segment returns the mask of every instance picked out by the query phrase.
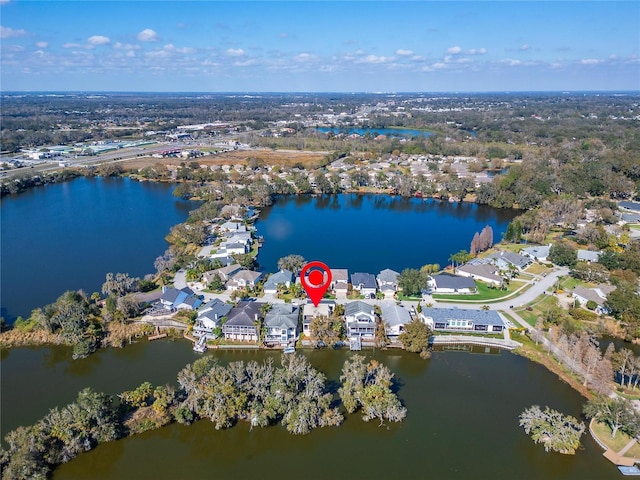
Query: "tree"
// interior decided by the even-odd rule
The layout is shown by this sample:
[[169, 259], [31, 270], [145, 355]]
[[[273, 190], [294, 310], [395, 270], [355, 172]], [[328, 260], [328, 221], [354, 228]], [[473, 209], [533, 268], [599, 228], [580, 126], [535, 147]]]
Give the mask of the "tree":
[[315, 340], [316, 347], [323, 345], [333, 347], [343, 338], [344, 326], [342, 319], [322, 316], [319, 316], [312, 319], [310, 325], [311, 338]]
[[298, 275], [307, 262], [303, 256], [295, 254], [291, 254], [286, 256], [279, 259], [277, 265], [279, 270], [288, 270], [294, 273], [294, 275]]
[[107, 296], [112, 295], [120, 297], [134, 290], [139, 280], [138, 278], [132, 278], [126, 273], [106, 273], [106, 279], [102, 286], [102, 293]]
[[574, 454], [580, 443], [580, 438], [585, 430], [585, 424], [570, 416], [566, 416], [546, 406], [543, 412], [538, 405], [534, 405], [521, 413], [519, 423], [524, 428], [525, 432], [531, 436], [535, 443], [542, 443], [548, 453], [550, 450], [565, 454]]
[[416, 269], [406, 268], [399, 274], [397, 279], [399, 288], [405, 296], [419, 296], [423, 290], [427, 287], [427, 275]]
[[568, 244], [564, 242], [559, 242], [552, 245], [549, 251], [549, 259], [555, 264], [561, 266], [565, 266], [574, 267], [577, 262], [577, 250]]
[[362, 411], [364, 421], [369, 421], [375, 418], [380, 419], [380, 426], [384, 424], [384, 420], [399, 422], [406, 417], [406, 409], [401, 404], [395, 393], [391, 390], [393, 375], [386, 367], [375, 360], [371, 360], [368, 365], [364, 363], [364, 357], [360, 355], [354, 355], [344, 363], [340, 379], [342, 384], [338, 392], [347, 412], [354, 413], [359, 407]]
[[413, 318], [409, 323], [407, 323], [398, 338], [408, 352], [420, 353], [421, 357], [425, 358], [428, 354], [428, 349], [429, 339], [432, 333], [428, 326], [417, 318]]
[[449, 259], [452, 263], [452, 268], [455, 272], [455, 269], [456, 265], [460, 265], [466, 263], [470, 258], [471, 257], [469, 253], [465, 250], [461, 250], [456, 253], [449, 256]]
[[619, 429], [633, 438], [640, 432], [640, 416], [633, 407], [630, 400], [619, 397], [612, 399], [605, 397], [597, 397], [587, 402], [584, 407], [584, 414], [589, 418], [594, 418], [600, 422], [606, 423], [612, 431], [611, 438], [615, 438]]
[[209, 289], [216, 291], [224, 290], [225, 288], [225, 282], [224, 282], [219, 274], [214, 274], [212, 277], [211, 281], [208, 286]]

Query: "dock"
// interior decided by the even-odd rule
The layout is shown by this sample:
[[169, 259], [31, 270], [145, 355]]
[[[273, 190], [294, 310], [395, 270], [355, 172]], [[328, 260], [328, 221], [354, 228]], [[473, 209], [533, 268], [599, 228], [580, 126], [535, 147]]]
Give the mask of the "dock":
[[468, 335], [434, 335], [429, 340], [429, 345], [476, 345], [501, 348], [511, 350], [521, 346], [522, 344], [513, 340], [507, 340], [503, 338], [493, 338]]
[[353, 351], [360, 351], [362, 348], [362, 344], [361, 339], [359, 335], [355, 336], [353, 336], [349, 338], [349, 342], [350, 350]]
[[156, 327], [156, 328], [153, 335], [150, 335], [148, 338], [149, 341], [151, 341], [167, 337], [168, 336], [167, 333], [161, 333], [159, 327]]

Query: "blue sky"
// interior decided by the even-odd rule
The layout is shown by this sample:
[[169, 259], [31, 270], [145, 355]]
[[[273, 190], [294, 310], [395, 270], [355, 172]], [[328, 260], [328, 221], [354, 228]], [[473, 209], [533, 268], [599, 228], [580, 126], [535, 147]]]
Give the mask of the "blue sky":
[[23, 90], [76, 91], [335, 91], [340, 92], [469, 91], [640, 90], [640, 1], [540, 1], [410, 2], [382, 1], [256, 1], [40, 1], [0, 0], [1, 91]]

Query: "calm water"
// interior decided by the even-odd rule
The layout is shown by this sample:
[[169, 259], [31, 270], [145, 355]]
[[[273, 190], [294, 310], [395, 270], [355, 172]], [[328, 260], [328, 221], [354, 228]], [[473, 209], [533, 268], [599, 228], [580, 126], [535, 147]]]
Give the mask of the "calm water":
[[450, 255], [463, 249], [468, 251], [474, 234], [489, 225], [493, 228], [495, 242], [500, 240], [509, 222], [519, 212], [512, 210], [501, 210], [469, 203], [451, 203], [428, 199], [404, 198], [398, 196], [343, 194], [320, 196], [293, 196], [279, 197], [271, 207], [263, 209], [256, 225], [259, 234], [264, 236], [265, 243], [258, 256], [259, 263], [266, 271], [276, 271], [278, 259], [289, 254], [300, 254], [308, 260], [319, 260], [334, 268], [347, 268], [352, 272], [367, 272], [376, 274], [386, 267], [401, 272], [405, 268], [419, 268], [426, 263], [438, 263], [445, 267]]
[[[332, 476], [357, 479], [386, 477], [414, 479], [426, 478], [449, 479], [580, 479], [615, 478], [616, 469], [603, 458], [599, 449], [588, 436], [583, 437], [583, 449], [574, 456], [544, 453], [543, 447], [534, 445], [518, 425], [518, 415], [531, 404], [547, 405], [572, 415], [580, 415], [583, 398], [541, 367], [509, 353], [489, 355], [437, 351], [430, 361], [422, 361], [418, 356], [399, 351], [387, 351], [373, 354], [394, 371], [399, 382], [399, 396], [408, 408], [408, 416], [403, 424], [379, 428], [377, 422], [365, 423], [355, 413], [341, 427], [317, 430], [304, 437], [292, 436], [279, 426], [250, 431], [244, 422], [229, 430], [216, 431], [208, 421], [201, 421], [189, 427], [173, 425], [124, 440], [103, 445], [56, 469], [54, 479], [117, 478], [208, 478], [215, 472], [215, 478], [296, 478], [323, 479]], [[67, 350], [58, 348], [14, 349], [2, 356], [2, 434], [22, 423], [31, 423], [47, 412], [50, 407], [71, 401], [79, 389], [87, 385], [113, 394], [134, 387], [146, 379], [154, 383], [175, 382], [176, 373], [187, 363], [197, 358], [186, 341], [143, 342], [120, 349], [101, 351], [84, 360], [71, 361]], [[351, 353], [345, 351], [305, 351], [310, 361], [334, 382], [338, 381], [342, 364]], [[206, 353], [219, 357], [223, 363], [236, 360], [260, 360], [276, 354], [258, 351]]]
[[427, 137], [434, 134], [432, 132], [424, 130], [397, 128], [381, 128], [377, 129], [373, 128], [333, 128], [321, 127], [316, 130], [325, 133], [332, 132], [336, 134], [341, 133], [349, 135], [353, 134], [364, 135], [368, 133], [375, 135], [381, 135], [397, 137]]
[[143, 276], [154, 271], [153, 262], [168, 246], [164, 239], [172, 226], [185, 220], [189, 210], [194, 208], [194, 204], [174, 198], [171, 194], [172, 187], [166, 184], [141, 182], [117, 178], [79, 178], [72, 181], [31, 189], [16, 196], [5, 196], [1, 202], [1, 315], [12, 322], [18, 315], [28, 316], [32, 309], [53, 301], [67, 289], [83, 289], [87, 292], [99, 291], [107, 272], [126, 272], [133, 276]]

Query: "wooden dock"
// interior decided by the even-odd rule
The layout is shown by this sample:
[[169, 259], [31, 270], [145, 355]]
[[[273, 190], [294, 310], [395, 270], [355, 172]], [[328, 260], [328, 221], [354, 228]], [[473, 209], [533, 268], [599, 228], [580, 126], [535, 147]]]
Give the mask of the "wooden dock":
[[151, 341], [167, 337], [169, 335], [166, 333], [161, 333], [160, 329], [161, 328], [157, 327], [156, 328], [153, 335], [150, 335], [148, 338], [149, 341]]
[[353, 336], [349, 338], [349, 342], [350, 350], [353, 351], [359, 351], [362, 349], [362, 345], [360, 336], [359, 335], [357, 336]]
[[522, 345], [521, 343], [511, 340], [507, 340], [503, 338], [492, 338], [479, 336], [465, 335], [434, 335], [429, 340], [429, 345], [477, 345], [491, 347], [501, 348], [510, 350], [518, 347]]

